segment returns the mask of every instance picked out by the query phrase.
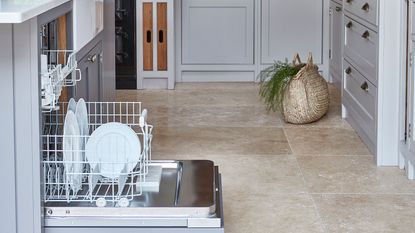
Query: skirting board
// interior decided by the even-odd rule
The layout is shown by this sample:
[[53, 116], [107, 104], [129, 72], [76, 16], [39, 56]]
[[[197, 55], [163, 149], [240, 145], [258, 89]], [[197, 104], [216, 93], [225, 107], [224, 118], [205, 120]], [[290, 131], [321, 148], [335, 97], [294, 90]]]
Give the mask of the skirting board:
[[158, 89], [168, 89], [168, 79], [164, 78], [144, 78], [143, 83], [143, 89], [151, 89], [149, 90]]
[[255, 76], [254, 72], [245, 72], [231, 71], [227, 72], [217, 71], [205, 71], [203, 72], [182, 72], [182, 82], [254, 82], [255, 80]]

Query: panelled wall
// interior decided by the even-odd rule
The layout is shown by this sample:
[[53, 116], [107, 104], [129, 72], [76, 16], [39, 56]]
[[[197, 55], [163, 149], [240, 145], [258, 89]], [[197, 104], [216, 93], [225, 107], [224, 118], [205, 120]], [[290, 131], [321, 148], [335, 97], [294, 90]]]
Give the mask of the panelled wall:
[[312, 51], [316, 63], [320, 65], [321, 70], [326, 77], [328, 50], [325, 45], [327, 32], [323, 29], [328, 21], [328, 0], [192, 0], [183, 0], [175, 1], [176, 21], [176, 61], [177, 65], [176, 76], [176, 82], [246, 81], [250, 82], [255, 81], [259, 71], [270, 65], [275, 61], [288, 59], [290, 61], [297, 51], [305, 60], [308, 53]]

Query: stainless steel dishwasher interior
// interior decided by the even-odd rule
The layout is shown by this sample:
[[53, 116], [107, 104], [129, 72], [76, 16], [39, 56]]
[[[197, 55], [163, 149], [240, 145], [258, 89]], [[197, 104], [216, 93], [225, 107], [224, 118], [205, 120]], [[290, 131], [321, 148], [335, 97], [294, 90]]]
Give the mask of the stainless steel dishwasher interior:
[[212, 161], [151, 161], [149, 167], [158, 166], [162, 166], [162, 173], [159, 190], [158, 191], [143, 191], [142, 195], [134, 198], [128, 207], [107, 206], [103, 208], [99, 208], [92, 202], [45, 202], [45, 214], [46, 218], [77, 217], [152, 217], [176, 217], [209, 218], [216, 216], [216, 199], [215, 168]]

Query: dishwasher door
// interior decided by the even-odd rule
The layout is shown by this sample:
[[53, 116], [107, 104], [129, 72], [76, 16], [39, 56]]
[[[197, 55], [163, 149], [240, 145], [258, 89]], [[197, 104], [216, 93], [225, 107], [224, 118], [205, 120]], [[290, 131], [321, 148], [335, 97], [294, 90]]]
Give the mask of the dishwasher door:
[[218, 168], [212, 161], [200, 160], [192, 161], [152, 161], [149, 166], [162, 167], [160, 184], [157, 190], [144, 190], [142, 195], [131, 202], [129, 207], [97, 207], [90, 203], [75, 204], [67, 203], [63, 204], [45, 203], [45, 233], [70, 233], [74, 232], [83, 233], [150, 233], [154, 232], [163, 233], [187, 232], [192, 233], [224, 233], [224, 228], [222, 195], [221, 176]]

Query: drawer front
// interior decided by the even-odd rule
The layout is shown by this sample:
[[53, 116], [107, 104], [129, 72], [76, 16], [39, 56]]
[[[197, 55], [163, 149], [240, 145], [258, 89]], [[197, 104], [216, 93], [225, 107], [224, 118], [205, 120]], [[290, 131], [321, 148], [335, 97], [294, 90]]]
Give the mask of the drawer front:
[[377, 88], [372, 84], [361, 74], [358, 71], [351, 63], [344, 59], [344, 65], [345, 69], [344, 74], [344, 91], [345, 97], [352, 106], [347, 106], [353, 108], [354, 113], [358, 114], [358, 117], [354, 117], [360, 120], [359, 124], [366, 132], [371, 138], [375, 137], [376, 128], [377, 110]]
[[363, 19], [369, 22], [374, 25], [378, 26], [378, 0], [343, 0], [344, 2], [344, 9]]
[[362, 74], [371, 82], [377, 86], [377, 67], [378, 61], [377, 57], [378, 51], [378, 34], [353, 20], [347, 17], [346, 16], [344, 23], [345, 32], [344, 51], [345, 55], [350, 58], [357, 67]]

